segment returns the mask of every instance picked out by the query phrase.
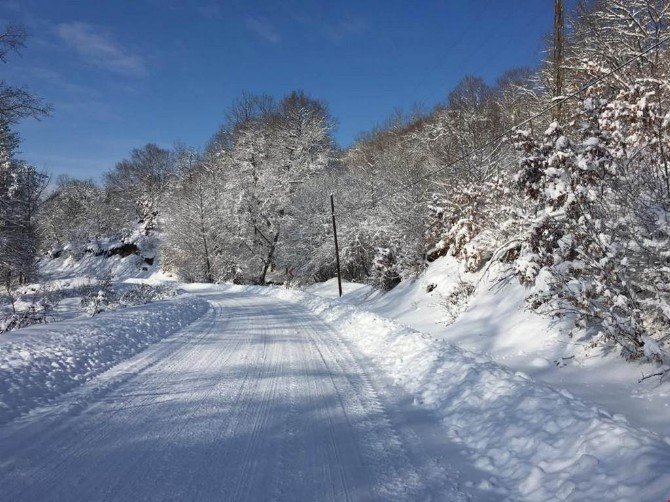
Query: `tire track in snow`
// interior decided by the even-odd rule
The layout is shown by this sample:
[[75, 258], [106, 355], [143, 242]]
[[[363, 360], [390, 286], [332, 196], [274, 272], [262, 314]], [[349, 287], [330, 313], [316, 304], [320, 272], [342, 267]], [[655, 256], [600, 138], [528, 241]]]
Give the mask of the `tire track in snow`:
[[[182, 349], [207, 337], [218, 321], [221, 313], [215, 308], [208, 322], [208, 327], [199, 332], [195, 331], [195, 336], [189, 336], [175, 347], [164, 347], [168, 350], [159, 350], [156, 359], [129, 375], [120, 382], [113, 381], [111, 386], [106, 388], [102, 396], [94, 396], [102, 401], [94, 403], [88, 407], [87, 413], [95, 413], [99, 408], [104, 408], [106, 421], [113, 421], [116, 417], [129, 409], [141, 410], [156, 400], [151, 392], [138, 392], [128, 401], [112, 401], [113, 405], [112, 409], [106, 409], [105, 404], [108, 398], [128, 387], [132, 387], [138, 379], [144, 377], [147, 381], [142, 384], [144, 388], [149, 383], [156, 380], [151, 374], [152, 369], [159, 364], [169, 367], [180, 363]], [[65, 447], [46, 452], [51, 458], [45, 460], [54, 466], [49, 473], [49, 477], [41, 483], [36, 483], [34, 479], [32, 484], [44, 484], [44, 492], [50, 493], [62, 484], [61, 479], [71, 464], [82, 459], [87, 451], [82, 447], [94, 443], [104, 443], [112, 441], [117, 430], [110, 428], [100, 429], [95, 423], [89, 422], [84, 430], [73, 430], [68, 428], [69, 422], [65, 421], [63, 427], [57, 427], [49, 431], [50, 439], [56, 439], [60, 435], [73, 438], [71, 442], [53, 441], [59, 446]], [[84, 464], [83, 469], [77, 473], [77, 480], [85, 480], [90, 473], [95, 471], [100, 466]], [[33, 452], [35, 457], [45, 455], [38, 445], [34, 445]], [[75, 419], [77, 415], [68, 414], [65, 419]], [[173, 335], [170, 340], [184, 335], [182, 334]], [[123, 481], [119, 475], [119, 482]], [[186, 331], [191, 332], [192, 327]], [[77, 485], [82, 484], [75, 481]]]
[[423, 470], [409, 455], [370, 379], [349, 347], [326, 325], [297, 305], [247, 293], [217, 293], [212, 288], [205, 296], [215, 305], [209, 318], [169, 339], [165, 348], [145, 352], [135, 372], [74, 414], [58, 417], [56, 429], [49, 429], [50, 420], [41, 421], [39, 415], [28, 427], [31, 436], [10, 430], [0, 432], [8, 441], [14, 472], [0, 465], [0, 500], [98, 499], [103, 500], [154, 500], [177, 499], [200, 500], [405, 500], [428, 499], [422, 490]]

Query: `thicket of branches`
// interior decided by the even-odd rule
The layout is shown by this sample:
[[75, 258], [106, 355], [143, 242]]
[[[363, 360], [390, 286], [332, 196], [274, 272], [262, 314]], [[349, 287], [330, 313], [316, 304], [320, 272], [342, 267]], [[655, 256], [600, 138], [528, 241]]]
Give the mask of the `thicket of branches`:
[[[162, 265], [187, 280], [267, 283], [275, 280], [301, 282], [319, 281], [332, 277], [335, 269], [328, 196], [333, 191], [337, 200], [342, 269], [346, 279], [368, 282], [384, 290], [420, 274], [429, 262], [448, 254], [462, 260], [468, 270], [477, 271], [493, 261], [504, 263], [530, 291], [532, 306], [551, 313], [573, 313], [577, 332], [620, 347], [627, 357], [661, 359], [670, 331], [670, 83], [668, 43], [663, 44], [562, 105], [506, 135], [513, 126], [534, 116], [554, 102], [556, 67], [550, 56], [539, 70], [512, 69], [491, 86], [479, 77], [468, 76], [431, 112], [396, 117], [358, 139], [350, 148], [340, 152], [332, 138], [334, 122], [325, 104], [297, 91], [277, 100], [267, 96], [244, 95], [230, 107], [223, 125], [203, 152], [180, 146], [168, 151], [151, 144], [135, 151], [107, 175], [102, 185], [64, 178], [43, 206], [39, 225], [43, 249], [62, 248], [112, 234], [131, 240], [160, 233]], [[565, 96], [612, 70], [669, 35], [670, 5], [664, 0], [603, 0], [581, 4], [570, 20], [560, 69]]]

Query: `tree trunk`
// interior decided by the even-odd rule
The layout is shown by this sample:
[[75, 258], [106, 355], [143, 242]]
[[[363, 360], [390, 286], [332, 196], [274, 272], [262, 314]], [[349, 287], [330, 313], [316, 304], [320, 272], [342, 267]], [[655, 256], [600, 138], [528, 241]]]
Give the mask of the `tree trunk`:
[[208, 243], [207, 239], [207, 235], [204, 218], [204, 203], [202, 198], [202, 194], [200, 194], [200, 230], [202, 238], [204, 251], [205, 255], [206, 275], [206, 279], [208, 283], [214, 283], [211, 270], [211, 263]]
[[276, 247], [280, 233], [280, 229], [278, 228], [275, 234], [271, 245], [268, 254], [267, 258], [264, 263], [263, 269], [259, 280], [259, 284], [265, 285], [266, 275], [270, 265], [272, 262], [273, 257]]

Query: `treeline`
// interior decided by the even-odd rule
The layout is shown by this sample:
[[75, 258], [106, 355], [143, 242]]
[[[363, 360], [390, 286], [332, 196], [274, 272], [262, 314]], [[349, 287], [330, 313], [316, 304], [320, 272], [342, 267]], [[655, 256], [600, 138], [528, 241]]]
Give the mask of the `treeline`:
[[[562, 61], [547, 60], [539, 69], [512, 69], [491, 86], [479, 77], [468, 76], [431, 112], [396, 116], [341, 151], [332, 139], [334, 121], [325, 104], [298, 91], [276, 100], [268, 96], [243, 95], [231, 107], [223, 124], [203, 152], [180, 146], [167, 150], [151, 145], [134, 151], [105, 177], [103, 184], [64, 178], [42, 205], [38, 222], [42, 250], [66, 249], [76, 252], [93, 240], [112, 234], [128, 239], [160, 235], [161, 265], [188, 281], [260, 283], [277, 280], [307, 283], [335, 276], [328, 196], [335, 193], [343, 273], [346, 279], [367, 282], [386, 290], [421, 273], [430, 261], [449, 254], [462, 261], [467, 270], [476, 271], [497, 261], [529, 289], [532, 307], [548, 312], [575, 316], [575, 335], [620, 347], [625, 356], [662, 360], [670, 329], [670, 97], [668, 44], [670, 5], [664, 0], [610, 0], [582, 3], [569, 19]], [[576, 97], [543, 114], [557, 99], [555, 77], [561, 74], [563, 96], [577, 91]], [[608, 77], [578, 93], [585, 84], [603, 76]], [[521, 128], [511, 127], [538, 115]], [[633, 63], [609, 73], [634, 57]]]
[[143, 241], [160, 231], [162, 266], [188, 281], [266, 283], [269, 272], [299, 266], [326, 236], [320, 226], [314, 229], [313, 222], [323, 193], [311, 194], [318, 179], [321, 192], [338, 170], [336, 148], [332, 137], [333, 121], [325, 105], [301, 92], [293, 92], [277, 102], [270, 96], [244, 95], [230, 107], [225, 122], [203, 153], [181, 145], [169, 150], [150, 144], [135, 150], [106, 175], [101, 186], [89, 181], [61, 178], [55, 190], [42, 205], [40, 229], [44, 250], [59, 253], [63, 250], [81, 255], [91, 248], [91, 241], [114, 234], [132, 242]]

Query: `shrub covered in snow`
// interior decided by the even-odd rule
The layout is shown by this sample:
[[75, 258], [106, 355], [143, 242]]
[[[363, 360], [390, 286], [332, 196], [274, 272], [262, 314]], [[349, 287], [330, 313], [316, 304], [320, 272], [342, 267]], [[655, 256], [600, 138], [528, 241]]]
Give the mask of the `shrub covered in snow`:
[[2, 309], [3, 313], [0, 319], [0, 333], [22, 328], [36, 324], [44, 324], [51, 321], [54, 317], [54, 308], [62, 298], [63, 294], [59, 289], [46, 285], [40, 286], [30, 285], [11, 290], [2, 298]]
[[139, 284], [133, 286], [122, 293], [119, 297], [119, 302], [121, 305], [128, 306], [143, 305], [155, 301], [175, 297], [178, 293], [176, 289], [168, 286], [157, 286], [145, 284]]
[[81, 286], [81, 299], [80, 303], [82, 308], [92, 317], [102, 312], [109, 310], [114, 310], [118, 304], [117, 294], [114, 290], [111, 274], [107, 274], [99, 280], [94, 280], [88, 284]]
[[527, 215], [532, 224], [524, 239], [516, 267], [522, 281], [533, 285], [533, 303], [556, 313], [572, 312], [576, 314], [576, 330], [586, 330], [602, 340], [617, 343], [627, 357], [650, 356], [662, 361], [662, 349], [649, 351], [652, 340], [664, 340], [670, 328], [668, 312], [670, 274], [668, 248], [670, 233], [667, 217], [670, 206], [670, 187], [664, 165], [662, 143], [643, 139], [645, 130], [659, 131], [663, 138], [664, 117], [654, 112], [657, 108], [647, 101], [650, 93], [639, 81], [612, 99], [605, 99], [593, 93], [585, 99], [583, 108], [579, 114], [579, 127], [565, 133], [556, 122], [545, 132], [543, 143], [535, 143], [526, 132], [518, 135], [518, 143], [524, 154], [516, 181], [528, 197]]
[[382, 290], [386, 291], [391, 289], [400, 282], [400, 277], [397, 270], [397, 264], [396, 259], [391, 249], [387, 248], [376, 248], [371, 277], [372, 284]]
[[105, 311], [115, 310], [119, 308], [146, 304], [155, 301], [175, 297], [178, 293], [174, 288], [162, 285], [136, 284], [129, 286], [122, 284], [114, 284], [109, 275], [99, 280], [95, 280], [90, 283], [80, 287], [82, 308], [92, 316]]

